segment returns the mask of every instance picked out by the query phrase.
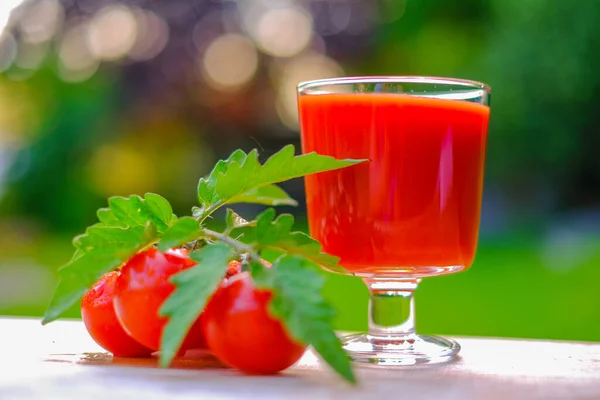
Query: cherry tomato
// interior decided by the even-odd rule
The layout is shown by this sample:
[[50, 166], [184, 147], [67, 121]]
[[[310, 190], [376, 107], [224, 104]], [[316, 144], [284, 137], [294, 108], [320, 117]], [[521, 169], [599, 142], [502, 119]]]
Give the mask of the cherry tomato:
[[[232, 260], [234, 261], [230, 261], [228, 265], [228, 269], [226, 273], [225, 278], [228, 279], [242, 272], [242, 265], [241, 261], [237, 260]], [[261, 259], [260, 261], [264, 266], [268, 268], [272, 266], [273, 265], [269, 262]]]
[[209, 301], [204, 311], [203, 322], [204, 335], [211, 351], [225, 364], [251, 374], [273, 374], [285, 369], [294, 364], [304, 353], [306, 346], [295, 341], [289, 336], [281, 322], [270, 315], [268, 309], [269, 302], [272, 296], [272, 292], [256, 288], [250, 275], [246, 272], [242, 272], [226, 281], [218, 288]]
[[115, 271], [104, 275], [82, 298], [81, 313], [84, 324], [90, 335], [101, 347], [119, 357], [143, 357], [148, 356], [154, 351], [139, 343], [127, 334], [118, 322], [113, 305], [113, 299], [115, 286], [115, 282], [119, 276], [119, 272]]
[[[188, 251], [184, 249], [172, 249], [162, 253], [155, 248], [151, 248], [133, 256], [122, 268], [120, 276], [117, 280], [115, 289], [114, 304], [117, 317], [126, 332], [132, 337], [144, 345], [154, 350], [159, 350], [162, 332], [168, 318], [159, 316], [158, 312], [162, 304], [176, 287], [168, 280], [172, 275], [195, 265], [195, 261], [188, 257]], [[192, 326], [180, 349], [180, 355], [189, 349], [206, 348], [199, 318]]]
[[237, 260], [233, 260], [228, 264], [228, 268], [224, 279], [228, 279], [238, 274], [242, 271], [242, 264], [241, 262]]

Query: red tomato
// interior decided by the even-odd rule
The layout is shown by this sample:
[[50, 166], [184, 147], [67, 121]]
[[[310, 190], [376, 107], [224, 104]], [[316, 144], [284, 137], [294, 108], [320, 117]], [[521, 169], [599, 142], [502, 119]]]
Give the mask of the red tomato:
[[81, 313], [84, 324], [90, 335], [101, 347], [119, 357], [142, 357], [149, 356], [153, 351], [136, 341], [126, 333], [119, 323], [116, 316], [113, 305], [113, 298], [115, 286], [115, 282], [119, 276], [119, 272], [115, 271], [104, 275], [82, 298]]
[[[230, 261], [228, 265], [228, 269], [226, 273], [225, 278], [228, 279], [242, 272], [242, 265], [241, 261], [237, 260], [232, 260], [234, 261]], [[269, 262], [261, 259], [260, 261], [264, 266], [268, 268], [272, 266], [273, 265]]]
[[[154, 247], [133, 256], [122, 268], [120, 276], [116, 283], [114, 305], [118, 320], [129, 335], [144, 345], [154, 350], [159, 350], [162, 331], [167, 321], [167, 317], [159, 317], [158, 311], [163, 303], [176, 287], [168, 280], [172, 275], [195, 265], [195, 261], [188, 257], [188, 251], [184, 249], [174, 249], [161, 253]], [[204, 348], [205, 344], [199, 318], [191, 328], [181, 347], [180, 354], [189, 349]]]
[[243, 272], [222, 283], [209, 301], [205, 309], [203, 319], [203, 327], [206, 340], [210, 349], [221, 361], [230, 366], [252, 374], [273, 374], [285, 369], [294, 364], [304, 353], [306, 346], [296, 342], [289, 336], [281, 322], [270, 315], [268, 311], [268, 305], [273, 293], [266, 290], [260, 290], [255, 287], [251, 277], [247, 272]]
[[241, 262], [237, 260], [232, 260], [228, 265], [228, 269], [226, 273], [225, 278], [228, 279], [236, 275], [241, 272], [242, 268], [242, 266]]

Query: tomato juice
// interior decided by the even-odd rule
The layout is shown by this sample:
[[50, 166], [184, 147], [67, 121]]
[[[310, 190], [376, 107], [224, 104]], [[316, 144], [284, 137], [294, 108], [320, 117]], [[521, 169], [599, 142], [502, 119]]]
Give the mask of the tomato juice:
[[468, 101], [389, 93], [324, 93], [299, 95], [299, 107], [303, 153], [316, 152], [338, 158], [367, 158], [369, 162], [339, 170], [308, 176], [305, 180], [310, 233], [322, 243], [326, 252], [341, 257], [341, 265], [359, 275], [396, 275], [425, 276], [458, 271], [469, 267], [474, 258], [478, 237], [489, 107]]

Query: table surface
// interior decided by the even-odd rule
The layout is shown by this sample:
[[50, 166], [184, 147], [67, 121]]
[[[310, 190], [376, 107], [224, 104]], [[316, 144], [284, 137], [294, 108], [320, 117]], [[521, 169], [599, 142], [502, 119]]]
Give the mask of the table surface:
[[156, 369], [156, 359], [118, 361], [103, 352], [89, 337], [80, 321], [61, 321], [42, 327], [37, 319], [0, 318], [0, 399], [120, 400], [145, 399], [241, 399], [248, 398], [273, 399], [399, 399], [600, 399], [600, 343], [586, 343], [470, 338], [457, 338], [462, 346], [460, 357], [454, 362], [442, 365], [394, 369], [358, 368], [359, 386], [353, 387], [338, 378], [309, 351], [297, 364], [280, 375], [267, 377], [247, 376], [223, 367], [211, 356], [204, 354], [193, 354], [177, 361], [172, 369]]

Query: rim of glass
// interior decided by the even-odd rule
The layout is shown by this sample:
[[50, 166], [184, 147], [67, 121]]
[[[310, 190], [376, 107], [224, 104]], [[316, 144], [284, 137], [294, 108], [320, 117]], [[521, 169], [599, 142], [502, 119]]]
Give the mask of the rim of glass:
[[464, 79], [426, 76], [414, 76], [406, 75], [404, 76], [357, 76], [345, 77], [329, 78], [300, 82], [297, 87], [298, 91], [302, 92], [307, 89], [311, 89], [326, 85], [363, 84], [392, 83], [407, 83], [449, 85], [463, 86], [467, 88], [478, 90], [483, 90], [491, 95], [491, 86], [477, 81]]

